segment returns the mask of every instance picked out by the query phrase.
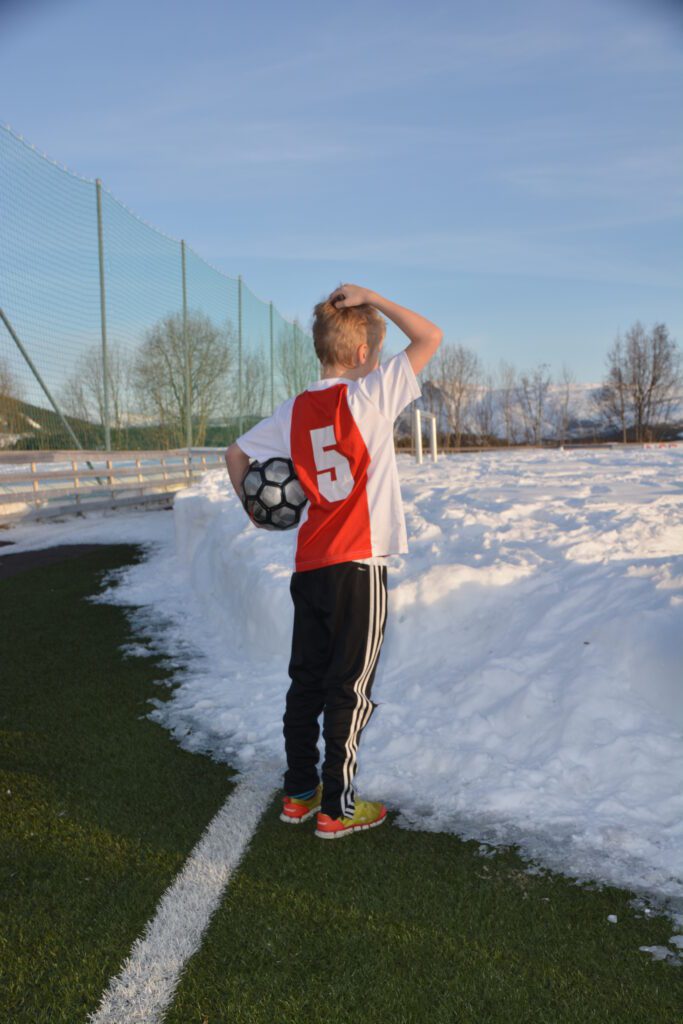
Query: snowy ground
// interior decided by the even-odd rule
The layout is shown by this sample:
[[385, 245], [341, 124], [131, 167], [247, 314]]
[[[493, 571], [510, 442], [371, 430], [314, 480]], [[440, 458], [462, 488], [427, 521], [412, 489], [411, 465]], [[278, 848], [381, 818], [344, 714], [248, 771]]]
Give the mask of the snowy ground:
[[[683, 447], [663, 449], [489, 453], [446, 457], [419, 467], [405, 454], [398, 458], [411, 553], [392, 557], [389, 572], [389, 617], [372, 696], [380, 704], [362, 739], [357, 787], [366, 798], [381, 798], [400, 811], [399, 825], [447, 831], [497, 844], [517, 842], [528, 856], [570, 875], [628, 887], [683, 909]], [[187, 748], [207, 750], [242, 769], [264, 760], [284, 765], [281, 733], [292, 615], [288, 588], [296, 534], [259, 531], [248, 522], [222, 471], [176, 496], [174, 512], [116, 513], [52, 525], [16, 527], [0, 536], [20, 542], [10, 551], [56, 543], [131, 541], [147, 543], [150, 557], [141, 565], [122, 572], [104, 600], [141, 606], [134, 616], [159, 650], [171, 652], [181, 680], [171, 699], [151, 712]]]

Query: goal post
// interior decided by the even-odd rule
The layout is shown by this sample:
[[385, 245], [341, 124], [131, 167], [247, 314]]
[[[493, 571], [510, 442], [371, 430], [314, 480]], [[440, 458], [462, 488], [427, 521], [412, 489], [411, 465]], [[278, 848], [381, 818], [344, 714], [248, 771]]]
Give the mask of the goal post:
[[423, 464], [423, 452], [422, 423], [423, 419], [429, 419], [430, 435], [430, 449], [433, 462], [437, 462], [437, 422], [435, 414], [423, 411], [414, 406], [413, 415], [413, 433], [415, 453], [416, 460], [418, 464]]

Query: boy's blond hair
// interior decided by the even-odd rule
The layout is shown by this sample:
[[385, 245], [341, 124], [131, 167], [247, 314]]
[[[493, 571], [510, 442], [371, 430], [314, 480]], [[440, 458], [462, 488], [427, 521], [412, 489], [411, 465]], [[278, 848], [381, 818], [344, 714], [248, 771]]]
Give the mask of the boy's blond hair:
[[338, 365], [348, 367], [354, 366], [356, 348], [365, 341], [373, 351], [382, 341], [386, 331], [386, 322], [379, 312], [370, 304], [337, 308], [327, 299], [318, 303], [314, 309], [312, 331], [316, 355], [321, 364], [328, 366]]

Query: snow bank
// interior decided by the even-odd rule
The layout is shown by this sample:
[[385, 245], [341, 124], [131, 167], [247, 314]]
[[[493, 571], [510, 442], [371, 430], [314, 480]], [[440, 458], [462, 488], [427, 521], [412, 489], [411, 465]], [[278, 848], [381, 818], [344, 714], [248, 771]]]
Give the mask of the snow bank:
[[[357, 786], [363, 797], [381, 798], [398, 811], [402, 826], [451, 831], [495, 844], [517, 843], [527, 855], [573, 876], [625, 886], [683, 909], [683, 686], [683, 449], [499, 452], [447, 457], [419, 467], [403, 454], [398, 459], [411, 553], [392, 557], [389, 572], [389, 617], [372, 696], [379, 706], [361, 741]], [[289, 583], [296, 534], [259, 531], [250, 524], [220, 471], [175, 496], [175, 542], [161, 534], [145, 563], [118, 574], [120, 582], [103, 599], [142, 607], [134, 614], [157, 650], [170, 651], [181, 675], [171, 700], [151, 712], [187, 748], [207, 750], [242, 769], [263, 758], [283, 765], [282, 728], [292, 617]]]

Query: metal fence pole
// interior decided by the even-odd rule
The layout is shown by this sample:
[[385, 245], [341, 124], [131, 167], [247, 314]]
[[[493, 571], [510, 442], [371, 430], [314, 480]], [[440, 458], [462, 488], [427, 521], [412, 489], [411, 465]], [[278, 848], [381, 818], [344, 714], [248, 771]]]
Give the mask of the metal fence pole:
[[102, 356], [103, 392], [104, 446], [107, 451], [111, 450], [110, 414], [109, 405], [109, 371], [107, 341], [105, 279], [103, 247], [103, 234], [101, 188], [101, 181], [98, 177], [96, 184], [97, 217], [100, 295]]
[[238, 434], [241, 435], [243, 431], [242, 388], [243, 338], [243, 319], [242, 296], [242, 277], [240, 274], [238, 277]]
[[185, 241], [181, 239], [182, 296], [183, 310], [183, 339], [185, 370], [184, 392], [186, 445], [189, 450], [192, 446], [192, 431], [191, 358], [187, 327], [187, 302]]
[[269, 307], [270, 341], [270, 359], [271, 381], [271, 413], [274, 412], [275, 406], [274, 375], [274, 339], [273, 316], [273, 302], [270, 300]]

